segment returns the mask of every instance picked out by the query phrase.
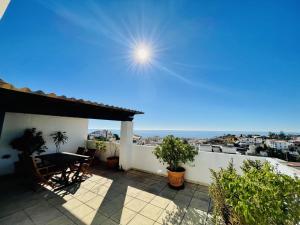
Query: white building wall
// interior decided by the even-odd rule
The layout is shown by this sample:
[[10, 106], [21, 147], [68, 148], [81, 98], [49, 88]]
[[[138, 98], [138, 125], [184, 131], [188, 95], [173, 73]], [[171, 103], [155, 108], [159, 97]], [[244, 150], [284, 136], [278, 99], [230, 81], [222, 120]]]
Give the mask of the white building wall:
[[[14, 171], [14, 162], [18, 160], [18, 151], [11, 148], [10, 143], [14, 138], [21, 136], [26, 128], [37, 128], [37, 130], [43, 132], [43, 136], [46, 142], [48, 149], [46, 153], [55, 152], [55, 146], [52, 139], [49, 135], [56, 131], [65, 131], [69, 138], [67, 143], [61, 147], [61, 151], [71, 152], [75, 152], [79, 146], [83, 146], [88, 134], [88, 119], [75, 118], [40, 115], [27, 114], [17, 113], [6, 113], [5, 115], [4, 122], [0, 139], [0, 175], [11, 173]], [[12, 155], [9, 159], [2, 159], [1, 157], [6, 154]]]

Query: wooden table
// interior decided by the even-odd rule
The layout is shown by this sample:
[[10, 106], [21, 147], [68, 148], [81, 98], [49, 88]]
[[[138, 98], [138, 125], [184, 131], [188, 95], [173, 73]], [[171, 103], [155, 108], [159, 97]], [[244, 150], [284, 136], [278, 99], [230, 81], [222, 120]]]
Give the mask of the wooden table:
[[[62, 174], [58, 182], [61, 183], [65, 186], [72, 184], [81, 180], [80, 174], [81, 168], [83, 163], [87, 162], [87, 160], [91, 157], [87, 156], [65, 152], [61, 152], [59, 153], [45, 154], [37, 156], [37, 158], [41, 159], [42, 161], [46, 163], [46, 162], [56, 166], [61, 172]], [[71, 178], [71, 182], [70, 180], [71, 168], [74, 168], [75, 163], [79, 165], [75, 167], [76, 169], [77, 170], [71, 172], [75, 172]], [[70, 168], [69, 172], [66, 171]]]

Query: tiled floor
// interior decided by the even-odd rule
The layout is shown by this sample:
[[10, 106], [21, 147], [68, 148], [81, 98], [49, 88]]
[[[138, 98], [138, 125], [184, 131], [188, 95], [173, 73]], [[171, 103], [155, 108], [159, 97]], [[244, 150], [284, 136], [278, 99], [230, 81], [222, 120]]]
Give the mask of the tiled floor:
[[0, 193], [0, 224], [10, 225], [14, 224], [31, 225], [60, 225], [79, 224], [106, 225], [110, 224], [149, 225], [156, 224], [154, 225], [167, 224], [173, 225], [180, 224], [209, 224], [208, 220], [209, 202], [207, 187], [188, 183], [187, 182], [184, 190], [177, 191], [169, 188], [166, 181], [166, 178], [133, 170], [126, 172], [113, 172], [103, 169], [94, 171], [94, 175], [81, 183], [57, 192], [46, 190], [41, 190], [37, 192], [33, 192], [25, 188], [25, 185], [18, 179], [8, 179], [1, 181]]

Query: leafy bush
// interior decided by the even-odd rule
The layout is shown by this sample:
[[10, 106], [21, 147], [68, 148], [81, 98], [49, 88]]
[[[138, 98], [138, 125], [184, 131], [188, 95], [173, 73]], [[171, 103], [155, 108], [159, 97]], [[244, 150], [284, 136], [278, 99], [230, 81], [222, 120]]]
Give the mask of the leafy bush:
[[153, 153], [162, 163], [166, 163], [169, 165], [169, 169], [172, 171], [182, 171], [182, 169], [181, 165], [190, 162], [194, 161], [194, 157], [198, 154], [198, 151], [192, 146], [187, 143], [187, 141], [184, 141], [179, 138], [172, 136], [174, 135], [169, 135], [164, 138], [162, 143], [157, 147], [155, 149]]
[[37, 152], [39, 154], [46, 151], [45, 150], [48, 148], [45, 146], [45, 140], [43, 139], [42, 132], [40, 131], [37, 132], [35, 127], [30, 129], [25, 129], [25, 130], [22, 136], [14, 139], [15, 140], [12, 140], [10, 144], [12, 147], [12, 148], [17, 150], [21, 152], [22, 154], [30, 156], [35, 152]]
[[250, 225], [250, 224], [271, 225], [279, 224], [286, 225], [293, 225], [300, 222], [300, 180], [277, 172], [269, 163], [262, 163], [258, 161], [252, 161], [246, 160], [242, 166], [243, 174], [239, 175], [233, 167], [232, 161], [229, 165], [227, 169], [222, 169], [218, 172], [211, 169], [213, 181], [209, 189], [214, 205], [213, 219], [215, 224], [227, 224]]
[[101, 152], [105, 152], [106, 150], [106, 146], [105, 142], [101, 141], [95, 141], [95, 145], [97, 150]]

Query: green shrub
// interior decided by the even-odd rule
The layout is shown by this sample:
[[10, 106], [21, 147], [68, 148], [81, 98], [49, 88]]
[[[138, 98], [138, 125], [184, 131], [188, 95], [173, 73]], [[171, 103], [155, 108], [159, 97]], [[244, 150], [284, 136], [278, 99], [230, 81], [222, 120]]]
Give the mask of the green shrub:
[[164, 138], [162, 143], [157, 147], [155, 149], [153, 153], [162, 163], [167, 163], [169, 166], [168, 170], [169, 169], [172, 171], [182, 171], [182, 165], [189, 162], [193, 162], [194, 161], [194, 157], [198, 154], [198, 151], [192, 146], [185, 141], [173, 136], [174, 135], [169, 135]]
[[250, 225], [258, 224], [261, 225], [294, 225], [300, 222], [300, 180], [277, 172], [269, 163], [262, 163], [258, 161], [252, 161], [246, 160], [242, 166], [243, 174], [239, 175], [233, 167], [232, 161], [226, 169], [222, 169], [218, 172], [211, 169], [213, 181], [209, 189], [214, 205], [213, 218], [215, 224], [227, 224]]

